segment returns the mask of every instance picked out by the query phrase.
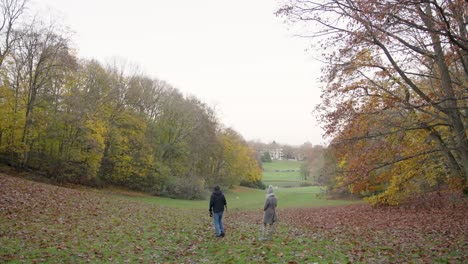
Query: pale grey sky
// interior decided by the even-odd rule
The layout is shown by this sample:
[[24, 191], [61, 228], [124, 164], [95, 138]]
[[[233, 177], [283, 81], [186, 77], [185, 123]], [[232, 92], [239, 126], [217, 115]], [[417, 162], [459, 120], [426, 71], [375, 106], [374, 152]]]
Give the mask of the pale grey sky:
[[279, 143], [297, 145], [308, 141], [315, 145], [324, 143], [321, 130], [311, 112], [320, 99], [319, 83], [320, 63], [313, 59], [312, 51], [305, 51], [312, 40], [298, 38], [274, 13], [281, 3], [277, 0], [115, 0], [31, 0], [30, 9], [45, 18], [54, 17], [75, 32], [72, 41], [77, 48], [79, 57], [96, 59], [102, 62], [107, 62], [116, 57], [138, 65], [146, 75], [167, 81], [185, 94], [194, 95], [218, 110], [220, 119], [225, 126], [234, 128], [248, 140], [259, 140], [268, 143], [274, 140]]

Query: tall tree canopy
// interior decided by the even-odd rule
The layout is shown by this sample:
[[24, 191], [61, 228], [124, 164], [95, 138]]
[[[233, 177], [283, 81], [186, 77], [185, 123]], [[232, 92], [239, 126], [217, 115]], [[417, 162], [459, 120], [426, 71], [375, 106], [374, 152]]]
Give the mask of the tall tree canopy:
[[18, 169], [31, 169], [41, 172], [57, 181], [96, 185], [100, 186], [108, 184], [120, 185], [156, 194], [194, 199], [203, 197], [207, 188], [215, 184], [229, 186], [244, 181], [255, 183], [261, 179], [261, 172], [253, 151], [236, 131], [222, 127], [217, 118], [214, 110], [193, 96], [186, 96], [166, 82], [133, 72], [118, 64], [106, 66], [94, 60], [82, 60], [76, 57], [69, 41], [58, 27], [45, 24], [38, 19], [28, 23], [17, 23], [26, 7], [23, 0], [0, 0], [1, 21], [0, 28], [0, 161]]
[[467, 137], [468, 113], [468, 35], [466, 27], [468, 20], [468, 4], [462, 0], [439, 1], [427, 0], [388, 1], [360, 0], [334, 0], [312, 1], [293, 0], [277, 12], [292, 21], [305, 24], [310, 37], [315, 37], [323, 51], [328, 65], [324, 69], [323, 80], [327, 82], [322, 94], [323, 103], [317, 109], [327, 135], [333, 138], [331, 147], [338, 162], [335, 185], [348, 188], [351, 192], [372, 196], [371, 201], [378, 203], [396, 204], [412, 193], [427, 190], [442, 183], [448, 183], [452, 188], [468, 190], [468, 141]]

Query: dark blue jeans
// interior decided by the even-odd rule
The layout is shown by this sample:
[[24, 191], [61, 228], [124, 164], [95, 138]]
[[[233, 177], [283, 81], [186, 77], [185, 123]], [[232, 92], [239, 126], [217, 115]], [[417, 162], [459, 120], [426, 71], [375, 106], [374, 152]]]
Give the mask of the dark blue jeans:
[[213, 214], [214, 226], [215, 228], [216, 236], [220, 236], [221, 233], [224, 233], [224, 228], [222, 220], [223, 212], [222, 210], [221, 212], [215, 213]]

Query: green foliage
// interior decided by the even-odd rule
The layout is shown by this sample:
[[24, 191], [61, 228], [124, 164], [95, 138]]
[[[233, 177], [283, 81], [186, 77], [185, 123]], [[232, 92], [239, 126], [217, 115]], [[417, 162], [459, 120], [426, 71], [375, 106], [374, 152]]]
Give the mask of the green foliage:
[[262, 156], [261, 157], [262, 162], [272, 162], [272, 160], [269, 152], [264, 152]]
[[309, 167], [307, 163], [303, 163], [302, 165], [301, 163], [300, 169], [300, 173], [302, 180], [306, 181], [309, 180], [310, 176], [310, 171]]
[[257, 180], [252, 182], [244, 180], [243, 179], [240, 183], [240, 187], [241, 186], [252, 188], [261, 189], [263, 190], [266, 189], [267, 186], [260, 180]]

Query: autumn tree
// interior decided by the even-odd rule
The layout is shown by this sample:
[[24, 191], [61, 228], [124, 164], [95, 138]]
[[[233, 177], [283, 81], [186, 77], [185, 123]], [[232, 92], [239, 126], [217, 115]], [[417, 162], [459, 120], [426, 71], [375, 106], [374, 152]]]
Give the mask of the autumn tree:
[[9, 56], [11, 51], [15, 44], [18, 39], [15, 28], [18, 24], [19, 20], [24, 13], [26, 6], [26, 0], [1, 0], [0, 3], [0, 70], [5, 60]]
[[10, 87], [12, 84], [8, 76], [10, 73], [4, 64], [5, 60], [12, 57], [11, 52], [17, 42], [18, 36], [15, 32], [20, 28], [19, 21], [23, 15], [26, 8], [26, 1], [18, 0], [2, 0], [0, 3], [0, 74], [0, 99], [2, 103], [0, 106], [0, 148], [2, 151], [1, 159], [11, 164], [15, 158], [15, 153], [20, 152], [20, 146], [13, 144], [16, 138], [21, 136], [20, 128], [18, 124], [22, 123], [22, 116], [18, 108], [19, 95], [17, 90], [15, 93]]
[[347, 196], [350, 194], [349, 189], [343, 186], [343, 182], [342, 181], [343, 177], [343, 173], [342, 164], [338, 163], [337, 160], [336, 145], [332, 144], [324, 150], [323, 157], [323, 165], [319, 171], [319, 175], [318, 180], [319, 184], [323, 186], [327, 186], [327, 192], [332, 195]]
[[310, 169], [307, 163], [302, 163], [300, 167], [300, 175], [302, 180], [304, 181], [308, 181], [310, 177]]
[[340, 145], [339, 163], [343, 166], [344, 176], [342, 183], [356, 193], [362, 193], [375, 196], [373, 202], [396, 204], [412, 193], [421, 190], [421, 185], [435, 186], [440, 178], [458, 188], [467, 188], [468, 168], [468, 158], [467, 119], [468, 41], [466, 29], [468, 4], [464, 1], [358, 1], [344, 0], [322, 1], [302, 1], [298, 0], [284, 6], [277, 12], [291, 20], [313, 26], [309, 36], [317, 39], [325, 53], [325, 60], [330, 63], [325, 67], [323, 80], [327, 82], [322, 94], [323, 103], [317, 108], [327, 134], [336, 139], [332, 142]]
[[284, 158], [287, 159], [295, 159], [297, 155], [297, 148], [294, 147], [289, 145], [282, 145], [281, 147], [283, 151]]
[[16, 24], [26, 7], [24, 0], [0, 0], [0, 10], [3, 14], [0, 29], [0, 162], [14, 167], [19, 170], [34, 170], [57, 182], [69, 182], [97, 186], [116, 185], [157, 195], [195, 199], [203, 198], [208, 188], [215, 184], [233, 186], [243, 182], [260, 188], [261, 178], [261, 165], [255, 153], [237, 132], [222, 127], [213, 109], [194, 96], [187, 96], [166, 82], [140, 73], [119, 62], [107, 65], [94, 60], [85, 60], [77, 58], [70, 46], [67, 33], [58, 24], [48, 25], [36, 18], [32, 21], [23, 21], [20, 28]]
[[218, 140], [221, 146], [220, 150], [223, 155], [217, 155], [221, 158], [217, 160], [214, 181], [225, 186], [232, 186], [240, 184], [251, 187], [257, 187], [262, 188], [263, 184], [261, 183], [262, 175], [261, 169], [255, 157], [255, 152], [247, 143], [242, 136], [232, 129], [228, 128], [221, 130], [218, 134]]
[[[57, 34], [52, 26], [45, 25], [41, 22], [35, 21], [35, 22], [15, 32], [17, 37], [15, 47], [4, 61], [5, 68], [7, 72], [7, 83], [12, 89], [11, 91], [14, 96], [10, 99], [13, 105], [13, 122], [16, 130], [18, 125], [22, 127], [21, 140], [18, 142], [9, 142], [12, 144], [19, 144], [15, 150], [22, 155], [22, 159], [19, 165], [25, 167], [30, 165], [30, 155], [34, 150], [46, 123], [44, 122], [47, 118], [50, 110], [50, 102], [57, 98], [53, 87], [57, 79], [63, 79], [62, 76], [73, 63], [73, 56], [70, 55], [67, 39], [61, 35]], [[33, 133], [32, 126], [37, 126]], [[20, 123], [24, 117], [24, 122]]]

